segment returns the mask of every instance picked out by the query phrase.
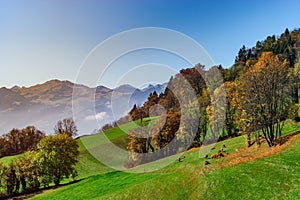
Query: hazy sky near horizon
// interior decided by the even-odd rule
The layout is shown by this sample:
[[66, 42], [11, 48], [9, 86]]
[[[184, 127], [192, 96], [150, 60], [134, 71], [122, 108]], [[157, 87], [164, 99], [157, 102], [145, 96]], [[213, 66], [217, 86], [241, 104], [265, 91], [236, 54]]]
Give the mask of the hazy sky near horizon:
[[[254, 46], [256, 41], [265, 39], [268, 35], [279, 35], [287, 28], [291, 29], [300, 28], [300, 1], [294, 0], [260, 0], [244, 1], [222, 0], [200, 0], [196, 1], [156, 0], [76, 0], [0, 0], [0, 83], [0, 87], [11, 87], [15, 85], [24, 86], [29, 86], [44, 82], [51, 79], [55, 79], [75, 81], [79, 68], [92, 49], [111, 36], [130, 29], [146, 27], [159, 27], [171, 29], [187, 35], [202, 45], [211, 57], [216, 65], [222, 64], [225, 68], [231, 66], [239, 49], [243, 45], [250, 47]], [[157, 52], [148, 53], [144, 64], [155, 62], [170, 66], [171, 70], [165, 70], [163, 74], [157, 70], [147, 71], [147, 76], [157, 76], [156, 82], [165, 82], [171, 74], [185, 67], [191, 67], [185, 61]], [[116, 71], [128, 70], [128, 65], [140, 65], [144, 62], [133, 62], [129, 57], [111, 70], [101, 84], [111, 87], [116, 86]], [[140, 86], [138, 81], [126, 78], [128, 83], [136, 86]], [[91, 86], [97, 85], [87, 79], [81, 83]], [[143, 59], [141, 53], [133, 58]]]

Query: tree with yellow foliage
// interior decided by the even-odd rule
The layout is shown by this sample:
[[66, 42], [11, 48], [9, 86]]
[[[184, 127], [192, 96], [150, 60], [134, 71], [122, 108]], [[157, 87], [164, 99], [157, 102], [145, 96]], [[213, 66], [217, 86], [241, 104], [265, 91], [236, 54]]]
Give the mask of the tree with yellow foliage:
[[283, 121], [287, 118], [288, 109], [292, 103], [291, 98], [291, 92], [289, 86], [290, 81], [288, 76], [289, 70], [288, 63], [281, 60], [271, 52], [263, 52], [257, 63], [246, 72], [242, 80], [240, 91], [240, 103], [239, 107], [241, 115], [240, 116], [240, 121], [243, 126], [247, 126], [246, 131], [252, 131], [261, 130], [266, 139], [267, 142], [270, 147], [274, 145], [274, 140], [281, 136], [281, 132], [283, 125]]

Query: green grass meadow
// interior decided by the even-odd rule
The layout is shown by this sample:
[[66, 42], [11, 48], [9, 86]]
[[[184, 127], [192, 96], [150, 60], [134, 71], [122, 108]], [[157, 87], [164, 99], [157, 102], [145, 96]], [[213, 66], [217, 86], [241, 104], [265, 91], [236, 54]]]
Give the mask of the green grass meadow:
[[[297, 137], [288, 147], [278, 154], [262, 158], [252, 161], [244, 162], [234, 166], [228, 167], [224, 167], [212, 170], [206, 170], [204, 154], [209, 153], [215, 153], [224, 143], [226, 146], [226, 151], [230, 154], [237, 151], [245, 146], [245, 137], [241, 136], [227, 140], [199, 149], [187, 152], [182, 155], [176, 155], [150, 163], [148, 163], [126, 171], [117, 171], [106, 166], [91, 155], [84, 144], [94, 147], [105, 145], [107, 141], [99, 141], [97, 135], [93, 135], [83, 137], [78, 140], [80, 155], [78, 164], [76, 166], [78, 173], [77, 182], [68, 184], [69, 180], [64, 180], [62, 186], [46, 190], [28, 199], [54, 199], [58, 200], [63, 199], [137, 199], [236, 199], [300, 199], [300, 137]], [[112, 142], [121, 147], [126, 145], [126, 131], [137, 126], [137, 124], [133, 122], [109, 130], [104, 133]], [[300, 125], [295, 123], [290, 122], [283, 130], [284, 134], [292, 133], [300, 129]], [[8, 165], [13, 160], [22, 155], [2, 158], [1, 161]], [[223, 158], [219, 160], [209, 160], [212, 166], [217, 166], [223, 162]], [[136, 172], [156, 168], [158, 170], [147, 173], [134, 173]], [[177, 160], [178, 156], [185, 157], [180, 164]], [[170, 163], [166, 166], [161, 167], [165, 162]], [[209, 150], [214, 146], [216, 150]]]

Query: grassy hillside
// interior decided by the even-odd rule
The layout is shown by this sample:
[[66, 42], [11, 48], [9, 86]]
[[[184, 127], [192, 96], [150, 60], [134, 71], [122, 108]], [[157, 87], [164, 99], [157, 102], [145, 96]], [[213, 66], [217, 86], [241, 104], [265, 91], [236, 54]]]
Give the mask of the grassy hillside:
[[[79, 158], [79, 162], [76, 167], [79, 175], [78, 182], [60, 187], [56, 189], [48, 189], [30, 199], [272, 199], [299, 199], [300, 189], [299, 190], [300, 166], [300, 136], [295, 139], [288, 147], [278, 154], [273, 155], [242, 163], [232, 166], [226, 166], [234, 157], [230, 156], [236, 154], [241, 158], [250, 156], [251, 152], [243, 152], [245, 144], [245, 139], [243, 136], [220, 142], [216, 144], [186, 152], [183, 161], [179, 163], [176, 159], [181, 155], [176, 155], [137, 167], [126, 172], [116, 171], [102, 164], [89, 153], [86, 149], [85, 144], [96, 147], [100, 145], [106, 145], [105, 141], [98, 141], [98, 135], [84, 136], [78, 140], [80, 154]], [[136, 123], [130, 123], [117, 128], [110, 129], [104, 134], [119, 147], [124, 146], [127, 136], [125, 133], [128, 129], [136, 127]], [[204, 163], [205, 159], [203, 158], [207, 150], [214, 154], [224, 143], [229, 156], [219, 160], [208, 160], [212, 164], [205, 166]], [[294, 132], [300, 128], [299, 124], [288, 122], [284, 130], [284, 134]], [[1, 161], [7, 164], [21, 155], [2, 158]], [[128, 173], [132, 171], [145, 171], [155, 168], [159, 170], [149, 173]], [[159, 169], [161, 163], [172, 161], [172, 163], [161, 169]], [[261, 147], [262, 151], [270, 151], [265, 142]], [[215, 150], [209, 150], [214, 146]], [[67, 183], [68, 179], [62, 182]]]
[[[102, 145], [102, 146], [106, 145], [106, 141], [103, 140], [99, 137], [101, 133], [100, 134], [92, 135], [83, 137], [79, 139], [78, 140], [80, 154], [79, 157], [79, 161], [76, 166], [76, 168], [78, 172], [78, 178], [85, 178], [100, 173], [112, 171], [112, 169], [104, 165], [93, 156], [90, 154], [85, 145], [86, 144], [88, 144], [88, 148], [96, 148]], [[137, 124], [133, 122], [126, 124], [108, 130], [104, 133], [107, 138], [111, 141], [118, 146], [122, 148], [125, 148], [127, 143], [127, 135], [126, 133], [128, 130], [137, 126]]]
[[[235, 166], [222, 168], [217, 170], [206, 171], [203, 165], [202, 159], [198, 159], [199, 151], [190, 152], [186, 154], [186, 159], [181, 163], [175, 163], [167, 169], [161, 170], [165, 174], [150, 180], [146, 183], [139, 184], [102, 197], [101, 199], [192, 199], [300, 199], [300, 194], [299, 182], [300, 174], [300, 136], [285, 150], [279, 154], [253, 161], [245, 162]], [[223, 161], [214, 161], [213, 165]], [[226, 140], [225, 144], [229, 145]]]
[[[214, 168], [227, 161], [227, 158], [218, 160], [209, 160], [212, 164], [204, 167], [203, 149], [190, 151], [186, 153], [182, 163], [174, 162], [168, 166], [154, 172], [137, 174], [131, 173], [113, 171], [92, 176], [77, 183], [62, 187], [55, 190], [49, 190], [31, 199], [272, 199], [280, 199], [284, 198], [289, 199], [299, 199], [300, 189], [299, 190], [300, 166], [300, 137], [298, 137], [284, 150], [278, 154], [243, 163], [230, 167]], [[244, 145], [244, 137], [238, 137], [215, 144], [216, 152], [224, 143], [227, 147], [227, 151], [229, 155], [239, 151]], [[153, 166], [162, 161], [162, 160], [154, 162], [139, 167], [145, 168], [149, 165]], [[176, 160], [178, 156], [177, 154], [170, 159]], [[266, 146], [263, 146], [267, 152], [270, 149]]]
[[[88, 148], [103, 146], [105, 146], [107, 141], [99, 139], [100, 134], [85, 136], [81, 138], [77, 139], [80, 153], [79, 157], [79, 161], [76, 166], [78, 173], [78, 179], [89, 177], [89, 176], [105, 172], [111, 171], [112, 169], [104, 165], [92, 156], [86, 148], [85, 144], [88, 144]], [[116, 145], [122, 148], [125, 148], [127, 143], [127, 134], [128, 130], [137, 127], [137, 123], [131, 122], [108, 130], [104, 133], [107, 138]], [[8, 166], [11, 162], [24, 155], [25, 154], [20, 154], [13, 156], [8, 156], [0, 158], [0, 162], [2, 162]], [[149, 123], [156, 118], [145, 118], [143, 123]]]
[[198, 189], [202, 192], [198, 195], [206, 199], [281, 199], [300, 199], [300, 190], [299, 186], [300, 174], [300, 136], [289, 147], [280, 154], [240, 164], [236, 166], [224, 168], [205, 175], [205, 185]]
[[[127, 139], [127, 133], [129, 129], [137, 128], [137, 122], [131, 122], [126, 124], [107, 130], [104, 134], [109, 141], [104, 140], [102, 133], [94, 135], [86, 136], [79, 139], [78, 140], [80, 154], [79, 157], [79, 161], [76, 167], [79, 177], [77, 178], [85, 178], [100, 173], [112, 171], [112, 169], [104, 165], [93, 156], [91, 155], [89, 151], [93, 152], [95, 148], [96, 149], [106, 149], [109, 155], [109, 149], [105, 148], [110, 142], [114, 143], [117, 146], [123, 149], [125, 149], [128, 142]], [[144, 124], [150, 123], [157, 118], [145, 118], [143, 122]], [[88, 152], [87, 147], [89, 150]]]

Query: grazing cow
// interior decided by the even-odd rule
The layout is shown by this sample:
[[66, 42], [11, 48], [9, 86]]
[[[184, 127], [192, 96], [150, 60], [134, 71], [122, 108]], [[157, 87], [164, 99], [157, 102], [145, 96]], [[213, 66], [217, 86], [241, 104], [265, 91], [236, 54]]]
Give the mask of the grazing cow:
[[[218, 149], [218, 152], [214, 154], [211, 154], [211, 158], [214, 159], [220, 158], [226, 156], [224, 155], [225, 151], [224, 148], [226, 148], [226, 146], [224, 143], [219, 151]], [[207, 155], [204, 157], [206, 158], [209, 156]], [[216, 147], [212, 148], [212, 149], [216, 149], [214, 148]], [[228, 154], [227, 152], [226, 154]]]
[[206, 160], [204, 164], [206, 165], [211, 164], [207, 161]]
[[219, 158], [224, 157], [224, 154], [223, 153], [219, 151], [220, 152], [215, 153], [217, 154], [212, 154], [211, 157], [212, 159], [216, 159]]

